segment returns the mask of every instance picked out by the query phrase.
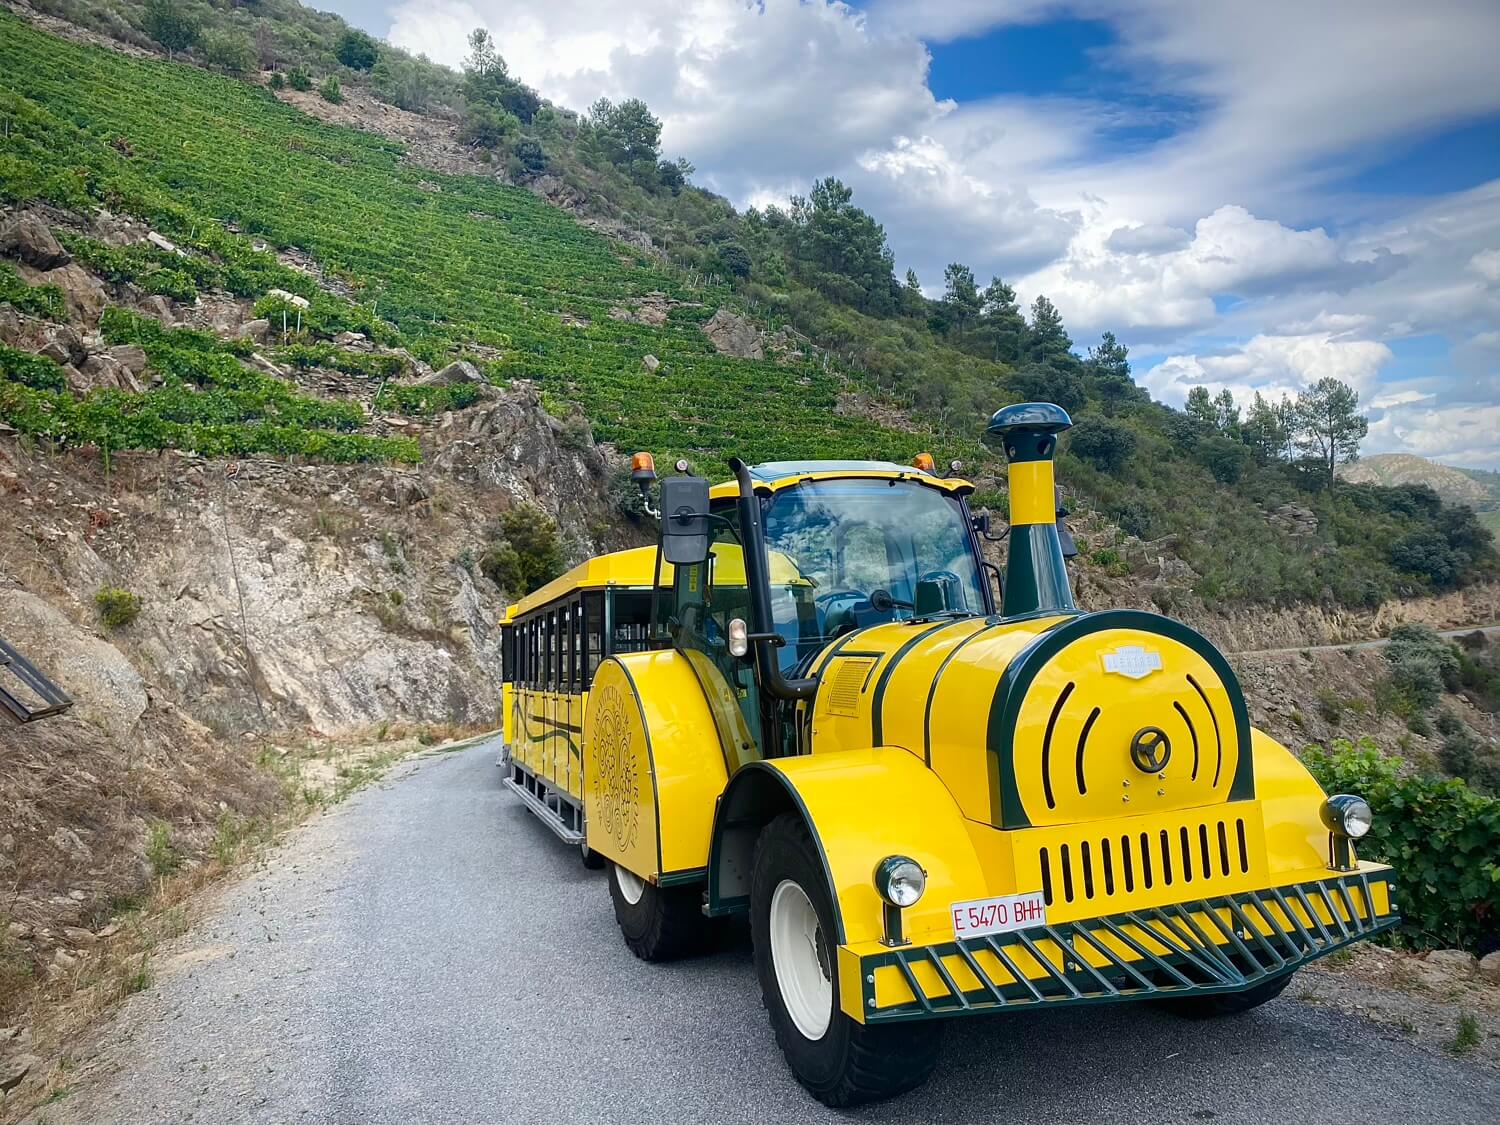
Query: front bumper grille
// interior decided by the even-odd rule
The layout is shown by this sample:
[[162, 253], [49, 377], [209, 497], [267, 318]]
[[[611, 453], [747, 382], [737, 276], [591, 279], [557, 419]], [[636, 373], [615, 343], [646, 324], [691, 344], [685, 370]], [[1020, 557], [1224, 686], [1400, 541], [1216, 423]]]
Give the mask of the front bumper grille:
[[1020, 1009], [1034, 1006], [1118, 1001], [1238, 991], [1292, 970], [1338, 948], [1395, 926], [1400, 920], [1390, 893], [1389, 870], [1354, 874], [986, 936], [870, 954], [859, 959], [865, 1020], [875, 1022]]

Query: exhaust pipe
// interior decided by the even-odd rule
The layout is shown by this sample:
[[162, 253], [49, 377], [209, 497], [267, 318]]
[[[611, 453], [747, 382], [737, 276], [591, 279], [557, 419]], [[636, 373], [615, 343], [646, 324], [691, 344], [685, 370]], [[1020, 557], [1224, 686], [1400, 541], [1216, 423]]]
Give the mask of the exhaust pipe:
[[1002, 613], [1003, 617], [1076, 612], [1058, 531], [1053, 459], [1057, 442], [1056, 435], [1072, 426], [1070, 416], [1059, 406], [1048, 403], [1022, 403], [1002, 408], [993, 415], [986, 432], [1000, 438], [1008, 463], [1010, 530]]

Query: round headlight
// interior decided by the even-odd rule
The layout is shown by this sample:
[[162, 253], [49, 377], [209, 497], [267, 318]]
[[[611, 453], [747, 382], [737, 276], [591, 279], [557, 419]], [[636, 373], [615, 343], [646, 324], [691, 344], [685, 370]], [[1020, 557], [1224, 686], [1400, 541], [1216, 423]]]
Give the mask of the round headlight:
[[880, 895], [892, 905], [903, 908], [912, 906], [919, 901], [925, 891], [926, 883], [926, 872], [912, 859], [902, 856], [891, 856], [883, 860], [877, 867], [874, 881]]
[[1324, 825], [1332, 831], [1354, 839], [1363, 838], [1370, 830], [1373, 823], [1373, 814], [1370, 806], [1363, 798], [1350, 794], [1339, 794], [1328, 798], [1322, 809]]

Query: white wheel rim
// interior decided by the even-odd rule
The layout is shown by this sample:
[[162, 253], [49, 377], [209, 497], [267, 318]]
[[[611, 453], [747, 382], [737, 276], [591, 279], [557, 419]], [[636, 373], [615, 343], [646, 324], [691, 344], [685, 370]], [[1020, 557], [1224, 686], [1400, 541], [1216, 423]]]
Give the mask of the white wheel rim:
[[644, 893], [646, 882], [619, 864], [614, 864], [615, 879], [623, 896], [628, 903], [632, 905], [638, 904]]
[[770, 905], [769, 926], [771, 953], [778, 986], [784, 1006], [799, 1032], [809, 1040], [820, 1040], [827, 1031], [832, 1019], [833, 991], [829, 950], [815, 909], [803, 889], [794, 880], [782, 880], [774, 891]]

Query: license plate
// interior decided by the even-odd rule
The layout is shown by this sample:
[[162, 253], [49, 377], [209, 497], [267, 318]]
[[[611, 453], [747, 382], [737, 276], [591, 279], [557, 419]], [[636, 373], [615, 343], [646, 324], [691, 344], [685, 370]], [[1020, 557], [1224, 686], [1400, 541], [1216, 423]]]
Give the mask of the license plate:
[[1034, 892], [954, 903], [950, 908], [956, 937], [961, 938], [1008, 932], [1046, 924], [1046, 906], [1043, 892]]

